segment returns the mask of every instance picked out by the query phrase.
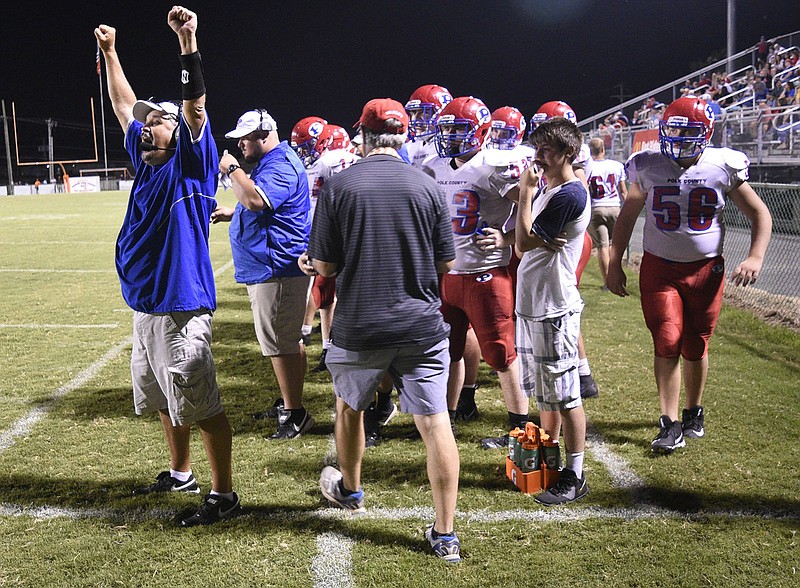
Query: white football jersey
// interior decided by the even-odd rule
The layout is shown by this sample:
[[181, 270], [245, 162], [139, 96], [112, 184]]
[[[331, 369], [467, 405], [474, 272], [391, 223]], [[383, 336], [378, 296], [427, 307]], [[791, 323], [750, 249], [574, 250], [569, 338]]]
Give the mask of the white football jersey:
[[411, 165], [420, 170], [423, 162], [428, 158], [437, 154], [434, 137], [431, 137], [423, 139], [411, 140], [405, 143]]
[[513, 217], [514, 203], [504, 196], [519, 183], [519, 172], [511, 169], [512, 163], [495, 166], [485, 162], [485, 151], [481, 150], [460, 168], [454, 169], [451, 164], [452, 158], [430, 157], [423, 162], [422, 170], [433, 178], [444, 191], [449, 206], [456, 250], [455, 267], [450, 273], [461, 274], [484, 272], [494, 268], [508, 265], [511, 255], [511, 247], [484, 251], [476, 245], [476, 235], [486, 227], [490, 227], [502, 230]]
[[646, 195], [646, 212], [643, 241], [644, 250], [659, 257], [675, 262], [692, 262], [721, 255], [723, 251], [724, 227], [722, 215], [726, 202], [725, 196], [731, 189], [749, 178], [749, 161], [744, 153], [725, 148], [705, 148], [697, 163], [685, 170], [673, 160], [654, 150], [641, 151], [631, 155], [626, 165], [629, 182], [637, 183]]
[[335, 174], [347, 168], [360, 158], [359, 156], [345, 149], [336, 149], [334, 150], [326, 151], [306, 170], [309, 184], [309, 192], [311, 199], [311, 215], [313, 216], [318, 196], [326, 180]]
[[619, 183], [626, 179], [625, 168], [623, 164], [614, 160], [604, 159], [599, 161], [590, 159], [585, 170], [592, 207], [621, 207], [621, 200], [618, 188]]

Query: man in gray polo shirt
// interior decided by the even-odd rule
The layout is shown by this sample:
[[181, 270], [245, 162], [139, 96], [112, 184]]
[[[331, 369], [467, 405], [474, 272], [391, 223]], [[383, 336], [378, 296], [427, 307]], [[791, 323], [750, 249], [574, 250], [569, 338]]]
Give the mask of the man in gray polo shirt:
[[364, 512], [364, 497], [360, 477], [364, 445], [363, 411], [370, 405], [383, 374], [388, 371], [400, 392], [401, 410], [412, 414], [427, 450], [427, 468], [437, 517], [425, 534], [435, 554], [449, 562], [460, 561], [460, 543], [453, 529], [460, 464], [447, 410], [446, 395], [449, 362], [448, 343], [449, 329], [439, 311], [438, 273], [448, 272], [455, 257], [449, 212], [442, 192], [431, 178], [406, 164], [397, 153], [406, 141], [408, 118], [402, 104], [388, 98], [368, 101], [358, 122], [366, 156], [328, 181], [319, 196], [308, 250], [314, 269], [323, 276], [335, 276], [338, 301], [333, 324], [333, 342], [326, 359], [337, 397], [335, 431], [339, 470], [329, 466], [322, 470], [320, 484], [323, 495], [332, 503], [354, 513]]

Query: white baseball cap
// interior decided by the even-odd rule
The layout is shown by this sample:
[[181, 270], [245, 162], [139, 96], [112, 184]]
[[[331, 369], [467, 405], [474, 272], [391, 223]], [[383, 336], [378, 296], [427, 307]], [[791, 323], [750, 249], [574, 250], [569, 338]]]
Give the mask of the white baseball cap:
[[263, 109], [247, 111], [239, 118], [235, 129], [225, 134], [225, 137], [229, 139], [234, 138], [238, 139], [256, 130], [271, 131], [277, 131], [277, 124], [267, 111]]
[[138, 121], [144, 124], [148, 115], [153, 111], [157, 111], [167, 115], [173, 116], [177, 121], [179, 117], [179, 104], [169, 101], [155, 102], [151, 100], [137, 100], [133, 107], [132, 115]]

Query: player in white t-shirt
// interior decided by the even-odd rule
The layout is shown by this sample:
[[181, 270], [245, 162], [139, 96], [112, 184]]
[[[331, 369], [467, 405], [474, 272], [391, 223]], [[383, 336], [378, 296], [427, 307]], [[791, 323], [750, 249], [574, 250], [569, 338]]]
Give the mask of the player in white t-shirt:
[[423, 161], [422, 170], [432, 176], [445, 192], [450, 209], [456, 252], [455, 267], [442, 277], [441, 285], [442, 311], [451, 328], [450, 342], [451, 372], [448, 388], [448, 405], [453, 419], [463, 380], [462, 357], [468, 328], [471, 323], [478, 340], [483, 358], [497, 372], [512, 427], [523, 425], [528, 419], [528, 400], [520, 391], [514, 338], [512, 281], [507, 268], [515, 232], [505, 230], [512, 216], [518, 192], [518, 180], [509, 171], [509, 166], [490, 165], [485, 158], [486, 151], [482, 149], [491, 128], [491, 113], [483, 102], [473, 97], [459, 97], [450, 102], [441, 112], [436, 122], [436, 144], [438, 155]]
[[605, 146], [602, 138], [592, 138], [589, 143], [591, 158], [586, 167], [587, 182], [592, 206], [592, 216], [588, 231], [597, 250], [597, 256], [605, 288], [605, 280], [607, 275], [609, 259], [609, 251], [612, 232], [622, 204], [627, 194], [626, 175], [623, 163], [605, 158]]
[[[743, 153], [729, 149], [707, 147], [713, 132], [714, 114], [705, 101], [693, 96], [678, 98], [663, 113], [659, 128], [660, 152], [650, 150], [633, 153], [626, 164], [630, 187], [614, 230], [607, 284], [612, 293], [626, 297], [626, 277], [622, 269], [622, 259], [628, 245], [635, 222], [642, 208], [646, 209], [643, 239], [644, 254], [640, 272], [641, 303], [645, 320], [654, 340], [654, 371], [660, 402], [659, 432], [650, 445], [654, 452], [667, 454], [685, 445], [684, 437], [701, 438], [705, 435], [702, 397], [708, 370], [708, 342], [712, 334], [721, 308], [725, 271], [722, 254], [724, 231], [722, 211], [730, 199], [752, 223], [749, 255], [731, 272], [730, 281], [745, 286], [754, 283], [760, 272], [771, 233], [772, 219], [766, 206], [747, 182], [749, 161]], [[681, 386], [681, 356], [686, 397], [682, 418], [678, 420]]]
[[[582, 135], [575, 123], [563, 117], [554, 117], [537, 126], [530, 138], [536, 149], [535, 168], [530, 168], [523, 174], [516, 223], [516, 249], [521, 258], [518, 273], [516, 300], [516, 340], [520, 361], [520, 377], [525, 395], [536, 398], [543, 427], [553, 439], [558, 439], [562, 425], [566, 449], [566, 467], [560, 472], [558, 483], [535, 498], [538, 502], [548, 505], [570, 502], [586, 495], [588, 490], [583, 470], [586, 425], [578, 369], [578, 341], [583, 303], [577, 287], [577, 270], [583, 248], [584, 234], [589, 221], [591, 208], [586, 187], [575, 174], [572, 164], [582, 144]], [[539, 187], [538, 169], [547, 179], [546, 188]]]
[[414, 91], [405, 105], [405, 109], [409, 117], [409, 138], [406, 147], [411, 165], [420, 169], [424, 160], [436, 154], [435, 141], [435, 121], [442, 108], [454, 99], [448, 89], [434, 84], [422, 85]]

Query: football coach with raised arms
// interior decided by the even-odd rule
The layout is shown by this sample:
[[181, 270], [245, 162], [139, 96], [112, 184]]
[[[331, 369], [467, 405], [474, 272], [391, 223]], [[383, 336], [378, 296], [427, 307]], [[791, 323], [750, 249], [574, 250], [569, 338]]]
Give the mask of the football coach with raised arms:
[[336, 398], [335, 438], [339, 468], [325, 467], [319, 481], [323, 495], [334, 504], [352, 512], [364, 511], [364, 493], [361, 487], [361, 464], [364, 452], [363, 411], [373, 402], [376, 389], [387, 370], [398, 387], [402, 411], [412, 414], [427, 451], [427, 467], [435, 509], [435, 521], [424, 534], [435, 554], [449, 562], [460, 561], [460, 544], [453, 527], [458, 488], [459, 457], [449, 420], [446, 397], [449, 362], [449, 329], [440, 312], [438, 274], [450, 271], [455, 256], [450, 217], [444, 194], [432, 179], [403, 161], [398, 152], [407, 139], [408, 117], [402, 104], [392, 99], [373, 99], [365, 105], [358, 123], [366, 156], [326, 182], [319, 197], [313, 221], [308, 254], [314, 269], [324, 277], [336, 276], [338, 303], [333, 324], [333, 342], [325, 360], [332, 375]]
[[116, 265], [124, 300], [134, 310], [131, 367], [135, 413], [158, 411], [170, 453], [170, 469], [159, 474], [154, 483], [134, 489], [134, 494], [177, 491], [199, 494], [200, 486], [192, 474], [189, 449], [191, 423], [198, 423], [212, 474], [211, 489], [193, 514], [179, 521], [182, 527], [209, 524], [236, 514], [240, 509], [239, 499], [232, 487], [231, 451], [233, 434], [221, 402], [211, 350], [211, 316], [216, 307], [216, 291], [208, 244], [210, 218], [216, 204], [218, 154], [206, 114], [206, 93], [196, 35], [198, 21], [196, 13], [176, 5], [168, 13], [167, 22], [180, 40], [182, 99], [180, 103], [138, 100], [124, 73], [116, 49], [116, 29], [102, 24], [93, 31], [106, 62], [108, 89], [114, 111], [125, 134], [125, 146], [137, 172], [116, 246]]

